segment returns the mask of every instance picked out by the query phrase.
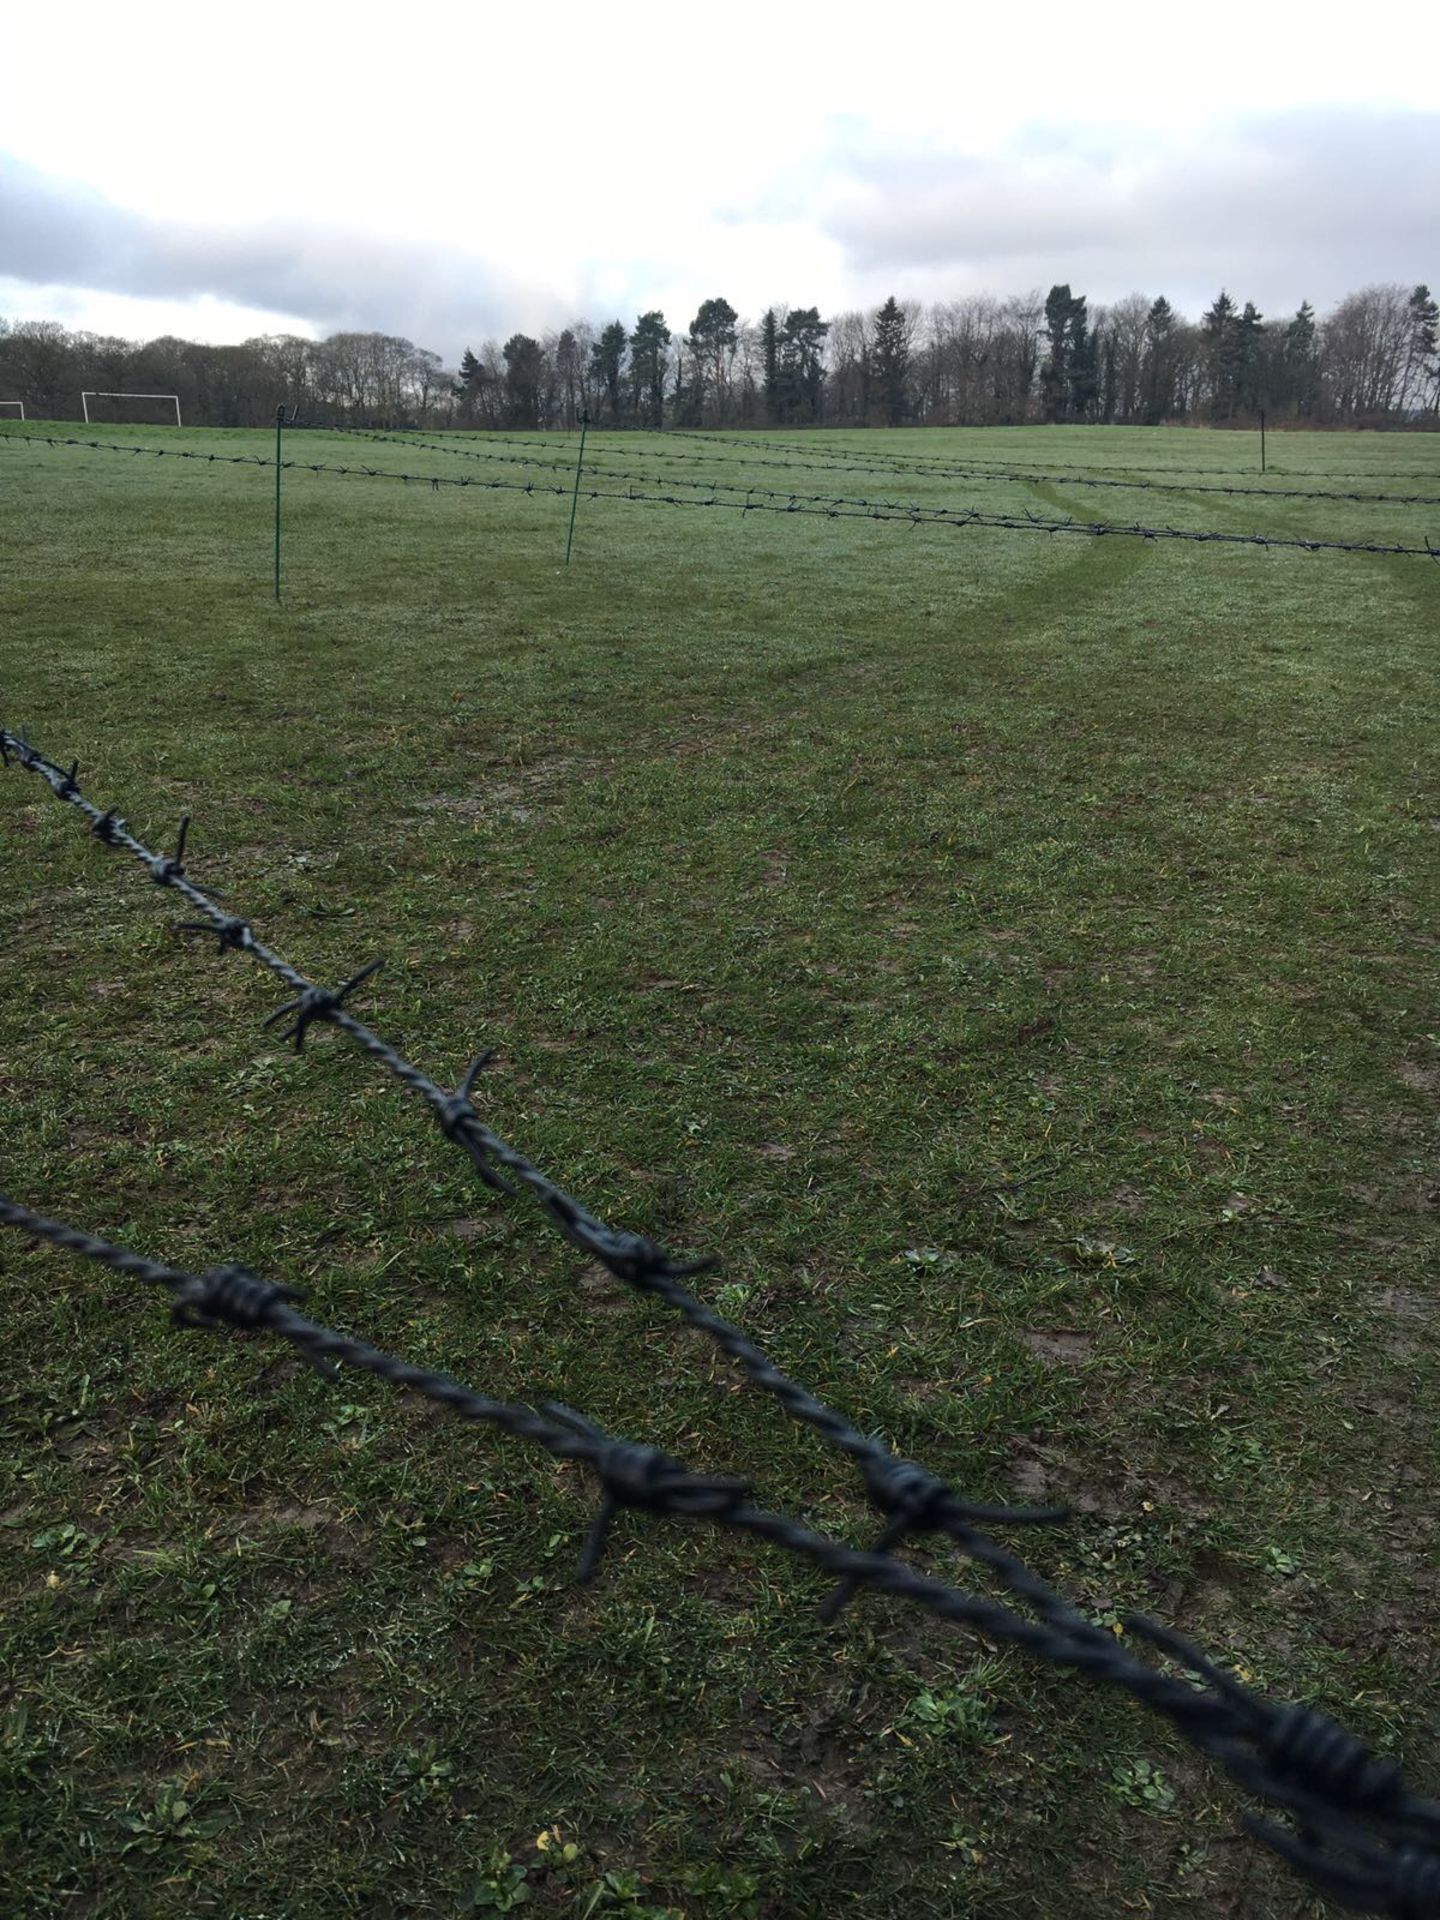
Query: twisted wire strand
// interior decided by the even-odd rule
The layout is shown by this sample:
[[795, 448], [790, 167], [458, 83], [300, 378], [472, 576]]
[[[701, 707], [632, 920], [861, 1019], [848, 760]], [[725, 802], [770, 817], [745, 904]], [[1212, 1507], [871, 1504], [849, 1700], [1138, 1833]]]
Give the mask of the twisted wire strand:
[[171, 1292], [173, 1322], [182, 1327], [268, 1331], [292, 1344], [325, 1378], [346, 1365], [418, 1395], [458, 1416], [539, 1445], [555, 1459], [582, 1464], [598, 1479], [603, 1500], [582, 1556], [580, 1579], [593, 1575], [612, 1519], [621, 1507], [716, 1525], [770, 1543], [848, 1585], [881, 1591], [1052, 1664], [1120, 1689], [1171, 1725], [1257, 1797], [1293, 1815], [1294, 1829], [1247, 1816], [1247, 1829], [1318, 1890], [1352, 1909], [1413, 1920], [1432, 1913], [1440, 1878], [1440, 1804], [1412, 1794], [1394, 1763], [1374, 1757], [1353, 1736], [1313, 1708], [1270, 1702], [1215, 1667], [1180, 1637], [1139, 1618], [1127, 1623], [1191, 1677], [1178, 1678], [1137, 1659], [1116, 1637], [1082, 1621], [1074, 1628], [1024, 1617], [1000, 1601], [919, 1572], [884, 1552], [857, 1550], [786, 1515], [753, 1505], [747, 1478], [694, 1473], [658, 1449], [611, 1436], [584, 1417], [552, 1402], [542, 1411], [482, 1394], [441, 1372], [406, 1361], [352, 1334], [338, 1332], [296, 1311], [301, 1290], [266, 1282], [245, 1267], [223, 1266], [198, 1275], [150, 1261], [0, 1196], [0, 1222]]

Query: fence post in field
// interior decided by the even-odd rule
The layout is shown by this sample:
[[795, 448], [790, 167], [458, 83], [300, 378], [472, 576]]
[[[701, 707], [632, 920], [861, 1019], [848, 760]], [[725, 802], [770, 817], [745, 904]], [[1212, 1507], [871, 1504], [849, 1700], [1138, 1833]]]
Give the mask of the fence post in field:
[[588, 411], [582, 410], [580, 417], [581, 436], [575, 478], [565, 560], [566, 567], [570, 564], [583, 461], [586, 433], [588, 429]]
[[1260, 411], [1260, 436], [1261, 470], [1262, 476], [1266, 470], [1266, 444], [1265, 440], [1266, 426], [1266, 415], [1263, 407]]
[[281, 597], [281, 496], [283, 429], [285, 420], [285, 407], [282, 402], [276, 409], [275, 495], [274, 556], [274, 599], [278, 605]]

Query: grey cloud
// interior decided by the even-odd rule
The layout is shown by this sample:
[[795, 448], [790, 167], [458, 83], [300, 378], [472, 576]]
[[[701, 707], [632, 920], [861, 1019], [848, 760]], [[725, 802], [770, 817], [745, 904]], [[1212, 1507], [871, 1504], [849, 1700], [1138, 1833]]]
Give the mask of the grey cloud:
[[1147, 159], [1124, 143], [1084, 142], [1034, 129], [1008, 153], [979, 159], [953, 154], [876, 155], [841, 163], [844, 177], [829, 198], [822, 226], [843, 248], [848, 267], [871, 291], [894, 281], [907, 293], [1011, 292], [1064, 279], [1104, 300], [1143, 286], [1197, 310], [1223, 284], [1267, 310], [1282, 311], [1307, 297], [1323, 307], [1366, 282], [1440, 277], [1440, 113], [1384, 113], [1335, 108], [1293, 111], [1172, 144]]
[[542, 325], [561, 316], [554, 293], [522, 285], [483, 259], [456, 249], [438, 251], [350, 232], [299, 227], [283, 232], [202, 227], [153, 219], [118, 206], [91, 188], [48, 175], [10, 157], [0, 155], [0, 275], [39, 285], [65, 286], [147, 298], [186, 299], [207, 295], [293, 317], [324, 331], [352, 328], [402, 333], [452, 355], [463, 344], [517, 324]]
[[[1194, 316], [1222, 284], [1274, 315], [1309, 297], [1321, 308], [1370, 280], [1440, 279], [1440, 114], [1337, 109], [1289, 112], [1163, 143], [1060, 126], [1031, 125], [1004, 152], [983, 157], [875, 149], [860, 125], [843, 129], [844, 148], [816, 156], [754, 203], [725, 216], [740, 228], [801, 220], [840, 248], [846, 302], [866, 305], [890, 292], [935, 299], [984, 290], [1005, 295], [1064, 280], [1102, 301], [1138, 288], [1163, 292]], [[116, 205], [100, 193], [0, 155], [0, 280], [179, 301], [206, 295], [292, 317], [323, 332], [352, 326], [402, 333], [447, 355], [519, 325], [536, 330], [586, 310], [599, 286], [613, 304], [616, 272], [641, 304], [653, 304], [655, 278], [673, 270], [664, 257], [575, 264], [575, 285], [528, 284], [464, 247], [432, 248], [319, 226], [228, 228], [156, 220]]]

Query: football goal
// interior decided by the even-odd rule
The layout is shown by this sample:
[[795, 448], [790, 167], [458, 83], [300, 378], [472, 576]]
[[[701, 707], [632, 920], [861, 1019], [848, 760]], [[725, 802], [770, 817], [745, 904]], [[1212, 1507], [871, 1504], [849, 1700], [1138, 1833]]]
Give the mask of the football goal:
[[[141, 401], [163, 403], [174, 408], [174, 424], [181, 426], [180, 404], [177, 394], [119, 393], [88, 390], [81, 393], [83, 415], [85, 424], [107, 423], [93, 420], [90, 402], [111, 400], [133, 402]], [[123, 424], [154, 424], [149, 420], [139, 422], [128, 420]], [[109, 410], [97, 407], [96, 412], [106, 415], [109, 420]]]
[[26, 418], [24, 401], [14, 400], [0, 400], [0, 409], [7, 408], [19, 408], [19, 417], [23, 422]]

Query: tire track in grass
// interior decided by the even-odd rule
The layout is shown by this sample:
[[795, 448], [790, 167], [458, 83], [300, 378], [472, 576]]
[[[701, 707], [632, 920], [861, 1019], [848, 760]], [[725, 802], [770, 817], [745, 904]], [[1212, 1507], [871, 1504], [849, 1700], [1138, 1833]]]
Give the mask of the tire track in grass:
[[[1036, 570], [1019, 592], [997, 593], [982, 604], [986, 613], [1002, 612], [1001, 626], [1029, 624], [1030, 616], [1040, 612], [1047, 627], [1053, 618], [1072, 620], [1128, 586], [1131, 580], [1157, 560], [1157, 550], [1150, 542], [1096, 535], [1071, 552], [1060, 567]], [[1026, 482], [1027, 489], [1061, 514], [1075, 510], [1057, 492], [1046, 487]]]

